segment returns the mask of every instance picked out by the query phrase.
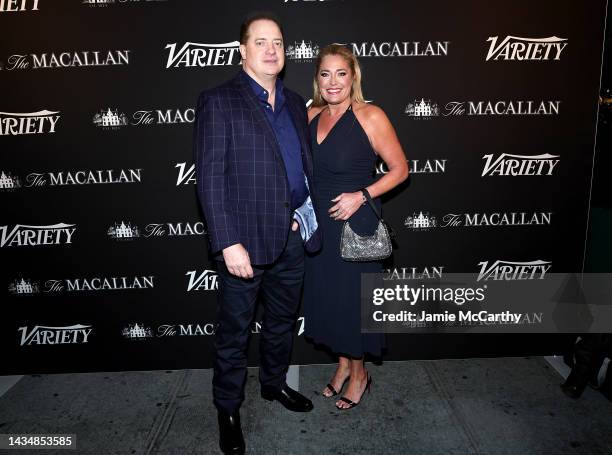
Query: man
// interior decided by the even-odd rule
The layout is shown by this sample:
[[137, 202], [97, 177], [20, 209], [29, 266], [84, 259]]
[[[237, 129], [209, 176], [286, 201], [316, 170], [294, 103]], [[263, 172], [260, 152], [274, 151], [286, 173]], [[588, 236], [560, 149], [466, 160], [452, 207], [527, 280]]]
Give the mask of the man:
[[304, 249], [315, 252], [320, 246], [321, 240], [310, 196], [312, 169], [306, 109], [302, 98], [286, 88], [278, 77], [284, 65], [283, 33], [279, 21], [267, 13], [249, 17], [241, 26], [240, 41], [242, 71], [227, 83], [202, 93], [198, 102], [195, 127], [195, 155], [197, 190], [207, 224], [212, 253], [216, 255], [219, 274], [218, 322], [215, 338], [216, 357], [214, 365], [213, 396], [218, 415], [221, 448], [224, 453], [244, 453], [245, 445], [240, 425], [239, 408], [243, 400], [247, 365], [246, 348], [257, 297], [261, 297], [264, 304], [260, 349], [260, 380], [262, 398], [276, 400], [292, 411], [303, 412], [312, 410], [312, 402], [286, 385], [286, 378], [303, 277]]

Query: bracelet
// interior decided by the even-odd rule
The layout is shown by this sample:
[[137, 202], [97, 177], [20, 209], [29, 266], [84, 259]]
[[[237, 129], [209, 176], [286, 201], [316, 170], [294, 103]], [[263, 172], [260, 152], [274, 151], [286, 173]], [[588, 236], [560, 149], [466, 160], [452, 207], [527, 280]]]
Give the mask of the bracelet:
[[367, 201], [366, 193], [369, 197], [369, 192], [364, 188], [359, 191], [362, 193], [362, 205], [365, 205]]

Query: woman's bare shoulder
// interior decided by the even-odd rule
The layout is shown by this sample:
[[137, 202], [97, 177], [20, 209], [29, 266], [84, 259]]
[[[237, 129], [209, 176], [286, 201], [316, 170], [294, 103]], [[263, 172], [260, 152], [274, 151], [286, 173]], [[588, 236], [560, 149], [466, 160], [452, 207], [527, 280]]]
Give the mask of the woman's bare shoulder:
[[369, 103], [353, 103], [353, 111], [360, 121], [364, 126], [372, 124], [372, 126], [378, 124], [387, 120], [387, 116], [381, 108], [373, 104]]

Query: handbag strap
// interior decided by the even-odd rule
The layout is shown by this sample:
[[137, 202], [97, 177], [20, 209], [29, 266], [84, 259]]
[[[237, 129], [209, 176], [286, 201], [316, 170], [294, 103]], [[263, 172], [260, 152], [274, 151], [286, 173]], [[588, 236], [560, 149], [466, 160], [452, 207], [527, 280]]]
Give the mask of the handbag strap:
[[364, 188], [360, 190], [366, 199], [372, 209], [380, 221], [382, 223], [386, 226], [388, 231], [391, 238], [395, 238], [395, 233], [391, 226], [386, 222], [385, 222], [376, 206], [375, 205], [368, 191]]

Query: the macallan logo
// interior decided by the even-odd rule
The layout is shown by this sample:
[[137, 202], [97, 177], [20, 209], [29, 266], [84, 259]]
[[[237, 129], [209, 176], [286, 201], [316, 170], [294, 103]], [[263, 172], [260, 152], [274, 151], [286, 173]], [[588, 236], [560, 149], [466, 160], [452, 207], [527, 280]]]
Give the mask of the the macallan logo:
[[443, 216], [439, 227], [471, 227], [494, 226], [539, 226], [550, 225], [553, 212], [495, 212], [491, 213], [469, 213], [455, 214], [451, 213]]
[[107, 230], [107, 234], [108, 236], [117, 240], [132, 240], [140, 236], [140, 231], [137, 225], [132, 225], [129, 221], [127, 224], [123, 221], [120, 223], [116, 223]]
[[180, 163], [176, 163], [175, 168], [178, 168], [178, 172], [177, 177], [176, 186], [190, 184], [196, 184], [195, 171], [195, 165], [191, 164], [188, 168], [185, 162]]
[[193, 108], [180, 109], [152, 110], [139, 110], [134, 112], [129, 120], [125, 113], [121, 113], [116, 109], [106, 108], [95, 114], [93, 118], [93, 123], [97, 126], [107, 130], [116, 130], [123, 126], [129, 125], [134, 126], [145, 126], [171, 124], [190, 124], [194, 122], [195, 116]]
[[[414, 159], [412, 160], [407, 160], [410, 174], [431, 174], [444, 173], [446, 170], [447, 159]], [[380, 175], [390, 172], [384, 161], [379, 160], [376, 165], [376, 174]]]
[[180, 222], [176, 223], [152, 223], [145, 226], [144, 233], [144, 237], [176, 236], [205, 235], [206, 233], [203, 222], [196, 222], [192, 223], [186, 222]]
[[160, 325], [157, 329], [157, 337], [182, 336], [211, 336], [215, 334], [216, 329], [216, 325], [212, 323], [207, 323], [205, 324], [166, 324]]
[[186, 109], [147, 110], [140, 110], [133, 113], [132, 118], [131, 125], [142, 125], [165, 124], [193, 123], [195, 119], [194, 108], [188, 108]]
[[5, 67], [6, 71], [18, 70], [81, 67], [106, 66], [120, 66], [129, 64], [129, 50], [110, 50], [105, 52], [99, 51], [81, 51], [54, 53], [32, 54], [14, 54], [8, 57]]
[[44, 295], [57, 295], [63, 293], [120, 290], [135, 290], [150, 289], [154, 288], [154, 276], [132, 276], [134, 277], [120, 276], [116, 277], [112, 277], [96, 277], [80, 278], [58, 279], [49, 279], [44, 281], [44, 286], [41, 286], [39, 282], [23, 278], [17, 279], [10, 283], [8, 288], [9, 292], [15, 295], [32, 295], [41, 293], [41, 288]]
[[288, 59], [293, 60], [299, 62], [311, 62], [315, 58], [316, 58], [319, 52], [319, 47], [316, 43], [314, 44], [310, 41], [306, 42], [304, 39], [300, 42], [297, 41], [292, 44], [287, 45], [285, 52]]
[[491, 43], [486, 57], [486, 61], [493, 60], [513, 60], [522, 61], [559, 60], [562, 52], [568, 44], [567, 39], [554, 36], [545, 38], [527, 38], [512, 36], [508, 35], [498, 43], [498, 36], [489, 37], [486, 41]]
[[164, 46], [168, 51], [168, 58], [166, 64], [166, 68], [175, 67], [204, 67], [215, 66], [236, 65], [240, 63], [241, 59], [239, 51], [239, 41], [216, 44], [211, 44], [187, 42], [177, 49], [177, 43], [171, 43]]
[[128, 121], [126, 115], [123, 113], [119, 113], [116, 109], [112, 111], [110, 107], [95, 114], [93, 118], [93, 123], [97, 126], [106, 129], [118, 129], [119, 127], [127, 125]]
[[499, 101], [451, 101], [445, 104], [442, 114], [444, 117], [465, 115], [470, 116], [507, 116], [511, 115], [528, 116], [546, 116], [559, 115], [561, 100], [538, 101], [530, 100], [521, 100], [509, 101], [501, 100]]
[[26, 182], [25, 187], [58, 186], [76, 185], [105, 184], [130, 183], [141, 183], [141, 177], [142, 169], [122, 169], [118, 170], [108, 169], [106, 170], [92, 170], [70, 171], [63, 171], [43, 173], [31, 173], [26, 176], [25, 180]]
[[[83, 278], [68, 279], [62, 280], [67, 292], [99, 291], [106, 290], [115, 290], [150, 289], [154, 287], [154, 276], [140, 276], [128, 277], [123, 276], [119, 277], [105, 277]], [[45, 284], [45, 292], [57, 292], [58, 288], [57, 282], [61, 280], [48, 280]]]
[[419, 213], [413, 213], [413, 215], [407, 217], [404, 224], [407, 228], [420, 231], [429, 229], [437, 226], [437, 219], [433, 216], [429, 216], [429, 213], [420, 211]]
[[9, 283], [8, 290], [11, 294], [16, 295], [32, 295], [40, 293], [40, 286], [38, 282], [27, 279], [21, 278]]
[[433, 266], [429, 267], [423, 267], [419, 268], [415, 267], [398, 267], [391, 269], [384, 269], [383, 272], [384, 273], [383, 280], [393, 281], [394, 280], [413, 280], [436, 279], [442, 278], [444, 266]]
[[5, 12], [39, 11], [39, 0], [0, 0], [0, 13]]
[[8, 225], [0, 226], [1, 237], [0, 238], [0, 247], [29, 246], [70, 244], [72, 241], [72, 237], [76, 230], [75, 224], [58, 223], [53, 225], [26, 225], [16, 224], [10, 230]]
[[477, 281], [485, 280], [525, 280], [544, 279], [544, 275], [550, 270], [552, 262], [550, 261], [539, 260], [524, 262], [514, 262], [510, 261], [496, 260], [489, 266], [489, 261], [485, 261], [478, 263], [481, 267]]
[[552, 175], [554, 168], [559, 162], [559, 155], [546, 154], [536, 155], [519, 155], [503, 153], [493, 160], [493, 154], [488, 154], [483, 156], [485, 163], [481, 176], [531, 176]]
[[88, 342], [88, 338], [92, 331], [91, 325], [75, 324], [77, 325], [56, 327], [52, 326], [42, 326], [36, 325], [30, 331], [26, 325], [18, 329], [21, 333], [20, 346], [30, 345], [45, 345], [68, 344], [82, 344]]
[[113, 5], [122, 5], [131, 4], [129, 5], [138, 4], [145, 4], [153, 2], [163, 2], [168, 0], [82, 0], [82, 4], [92, 7], [107, 7]]
[[373, 42], [351, 43], [353, 53], [358, 57], [410, 57], [433, 56], [448, 56], [448, 51], [449, 41], [429, 41], [425, 42], [415, 41], [405, 41], [403, 42]]
[[122, 330], [122, 335], [127, 338], [132, 339], [141, 339], [150, 338], [153, 336], [151, 328], [146, 326], [143, 324], [134, 323], [136, 324], [130, 324]]
[[200, 273], [194, 270], [186, 272], [186, 275], [189, 276], [189, 279], [187, 287], [187, 291], [191, 291], [206, 290], [204, 291], [217, 290], [218, 288], [218, 281], [217, 283], [218, 276], [217, 272], [213, 270], [204, 270]]
[[5, 135], [14, 135], [37, 134], [54, 133], [56, 129], [57, 123], [60, 118], [59, 111], [54, 111], [42, 110], [42, 111], [27, 113], [18, 113], [0, 112], [0, 136]]
[[92, 6], [98, 6], [102, 7], [110, 5], [115, 3], [115, 0], [82, 0], [82, 3], [85, 4]]
[[0, 171], [0, 191], [9, 191], [14, 190], [21, 187], [21, 182], [18, 176], [13, 176], [10, 172]]
[[430, 100], [426, 101], [423, 97], [421, 100], [417, 100], [407, 105], [404, 111], [406, 114], [412, 117], [419, 118], [428, 119], [439, 115], [439, 110], [438, 105]]
[[467, 115], [558, 115], [561, 101], [534, 101], [528, 100], [526, 101], [501, 101], [493, 102], [489, 101], [469, 102]]

